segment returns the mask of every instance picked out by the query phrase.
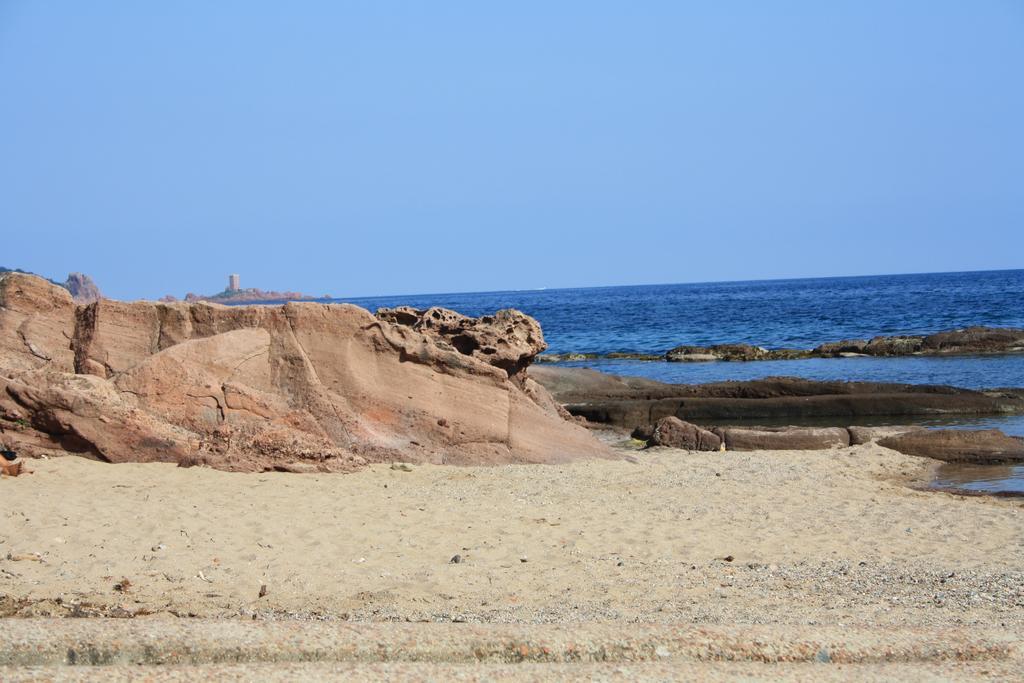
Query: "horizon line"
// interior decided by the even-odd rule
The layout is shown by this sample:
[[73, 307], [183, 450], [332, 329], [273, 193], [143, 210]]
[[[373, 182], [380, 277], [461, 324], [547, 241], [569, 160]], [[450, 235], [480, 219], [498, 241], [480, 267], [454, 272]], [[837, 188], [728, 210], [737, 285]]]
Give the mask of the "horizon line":
[[423, 297], [428, 296], [444, 296], [478, 294], [493, 294], [550, 291], [557, 291], [622, 288], [631, 287], [651, 287], [685, 285], [732, 284], [775, 282], [787, 282], [805, 280], [821, 280], [852, 279], [876, 277], [900, 277], [920, 275], [948, 275], [978, 273], [992, 273], [1024, 271], [1024, 268], [996, 268], [992, 269], [940, 271], [921, 271], [897, 273], [883, 273], [829, 276], [813, 276], [766, 278], [758, 278], [747, 280], [709, 280], [682, 282], [636, 283], [626, 284], [572, 286], [562, 287], [537, 287], [518, 289], [474, 290], [416, 293], [409, 292], [394, 294], [385, 294], [345, 297], [332, 297], [328, 300], [348, 300], [393, 298], [405, 296]]

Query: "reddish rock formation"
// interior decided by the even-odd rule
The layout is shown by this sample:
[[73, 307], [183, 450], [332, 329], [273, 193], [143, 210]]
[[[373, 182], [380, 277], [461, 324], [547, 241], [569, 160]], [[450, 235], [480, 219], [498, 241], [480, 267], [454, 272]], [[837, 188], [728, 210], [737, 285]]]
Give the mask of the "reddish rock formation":
[[540, 325], [531, 317], [512, 309], [498, 311], [495, 315], [471, 318], [447, 309], [436, 307], [424, 311], [408, 307], [390, 309], [382, 308], [377, 311], [377, 318], [390, 323], [408, 326], [430, 337], [438, 342], [505, 370], [511, 378], [518, 376], [546, 347]]
[[355, 306], [307, 303], [229, 307], [211, 304], [100, 301], [76, 308], [67, 292], [33, 276], [7, 275], [0, 278], [0, 417], [5, 433], [27, 452], [58, 450], [79, 452], [113, 462], [160, 461], [207, 465], [230, 470], [348, 471], [368, 462], [395, 460], [458, 464], [565, 461], [577, 457], [615, 457], [585, 430], [567, 419], [545, 389], [521, 372], [544, 345], [537, 321], [512, 310], [476, 320], [452, 314], [443, 322], [391, 323]]

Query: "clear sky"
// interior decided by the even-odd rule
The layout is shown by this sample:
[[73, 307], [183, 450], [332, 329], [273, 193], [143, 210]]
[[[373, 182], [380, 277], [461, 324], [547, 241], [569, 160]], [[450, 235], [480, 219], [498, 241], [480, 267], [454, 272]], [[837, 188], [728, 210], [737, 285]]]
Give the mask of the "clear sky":
[[242, 273], [242, 285], [344, 296], [1024, 267], [1024, 3], [1019, 0], [792, 2], [321, 2], [39, 2], [0, 0], [0, 263], [62, 279], [71, 269], [91, 273], [109, 296], [129, 298], [221, 290], [230, 271]]

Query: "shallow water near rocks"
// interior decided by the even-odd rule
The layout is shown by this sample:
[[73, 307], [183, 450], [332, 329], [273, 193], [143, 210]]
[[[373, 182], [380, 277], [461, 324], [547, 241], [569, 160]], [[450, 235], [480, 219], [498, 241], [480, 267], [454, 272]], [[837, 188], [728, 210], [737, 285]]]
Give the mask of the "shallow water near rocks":
[[1024, 496], [1024, 465], [974, 465], [954, 463], [948, 463], [939, 467], [929, 487], [936, 490], [964, 491], [988, 494], [1013, 495]]

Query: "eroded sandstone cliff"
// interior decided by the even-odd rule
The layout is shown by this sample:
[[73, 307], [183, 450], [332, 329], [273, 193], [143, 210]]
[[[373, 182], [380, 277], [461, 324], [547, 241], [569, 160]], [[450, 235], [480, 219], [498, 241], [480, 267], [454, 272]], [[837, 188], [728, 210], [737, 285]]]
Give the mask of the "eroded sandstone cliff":
[[[77, 307], [68, 292], [37, 277], [11, 273], [0, 277], [0, 420], [5, 438], [28, 455], [50, 451], [74, 451], [112, 462], [162, 461], [204, 465], [231, 470], [348, 471], [369, 462], [396, 461], [466, 464], [556, 462], [581, 457], [615, 457], [567, 416], [544, 389], [522, 372], [545, 347], [540, 328], [532, 318], [511, 310], [475, 320], [438, 308], [416, 319], [384, 314], [377, 318], [358, 306], [309, 303], [228, 307], [213, 304], [100, 301]], [[435, 325], [434, 311], [447, 322]]]

